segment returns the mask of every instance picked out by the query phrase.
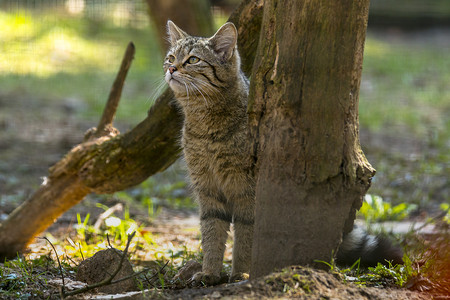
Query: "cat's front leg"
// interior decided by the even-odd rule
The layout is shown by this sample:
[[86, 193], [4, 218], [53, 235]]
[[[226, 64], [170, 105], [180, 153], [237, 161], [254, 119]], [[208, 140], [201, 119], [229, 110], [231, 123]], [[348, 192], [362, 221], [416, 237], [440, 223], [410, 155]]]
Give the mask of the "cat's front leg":
[[230, 282], [234, 282], [248, 279], [250, 270], [251, 262], [252, 247], [254, 227], [254, 198], [252, 193], [250, 192], [247, 197], [243, 197], [236, 202], [233, 211], [234, 241], [232, 263], [232, 272], [230, 278]]
[[204, 193], [199, 195], [200, 209], [200, 222], [202, 238], [203, 258], [202, 272], [194, 274], [192, 279], [194, 285], [213, 285], [219, 283], [226, 243], [231, 220], [231, 213], [227, 212], [224, 204], [218, 202], [218, 198], [212, 197]]

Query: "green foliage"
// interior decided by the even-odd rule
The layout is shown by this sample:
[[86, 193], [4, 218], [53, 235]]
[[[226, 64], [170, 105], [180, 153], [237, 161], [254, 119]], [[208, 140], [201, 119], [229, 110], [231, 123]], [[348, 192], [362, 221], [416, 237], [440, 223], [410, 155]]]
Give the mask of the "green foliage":
[[345, 281], [354, 283], [359, 285], [370, 286], [388, 286], [395, 285], [401, 287], [405, 285], [407, 281], [418, 274], [417, 270], [414, 270], [411, 259], [405, 254], [403, 257], [404, 265], [393, 265], [388, 261], [386, 265], [380, 263], [375, 267], [361, 268], [360, 263], [360, 259], [354, 262], [352, 266], [345, 268], [336, 265], [334, 259], [330, 262], [316, 260], [315, 262], [324, 264], [329, 267], [329, 272], [334, 273]]
[[353, 265], [348, 268], [343, 269], [339, 269], [339, 272], [343, 274], [354, 274], [359, 276], [359, 275], [363, 274], [362, 271], [362, 269], [360, 267], [360, 259], [359, 259], [353, 263]]
[[381, 197], [374, 195], [367, 194], [364, 199], [361, 209], [359, 210], [359, 214], [363, 216], [368, 223], [384, 221], [398, 221], [402, 220], [410, 214], [413, 210], [417, 209], [417, 205], [413, 204], [403, 203], [393, 206], [389, 203], [384, 201]]
[[411, 266], [395, 265], [394, 267], [390, 262], [387, 266], [380, 263], [375, 267], [369, 267], [370, 273], [360, 277], [360, 279], [369, 282], [378, 282], [382, 280], [393, 280], [397, 286], [402, 287], [412, 275], [411, 272], [412, 269]]
[[333, 250], [331, 258], [332, 257], [330, 262], [325, 261], [321, 260], [314, 260], [315, 263], [319, 263], [324, 264], [328, 267], [330, 272], [332, 272], [334, 271], [336, 267], [334, 251]]
[[[74, 243], [72, 239], [69, 239], [69, 245], [64, 246], [66, 250], [70, 253], [71, 257], [83, 258], [92, 256], [95, 252], [102, 249], [106, 249], [110, 244], [117, 248], [121, 248], [125, 247], [128, 237], [132, 232], [136, 232], [135, 240], [138, 242], [132, 244], [136, 247], [152, 247], [154, 244], [154, 239], [151, 233], [143, 230], [143, 228], [134, 220], [130, 216], [128, 208], [126, 206], [122, 218], [117, 217], [113, 214], [107, 217], [104, 221], [101, 227], [97, 229], [93, 225], [89, 224], [89, 220], [90, 214], [87, 214], [83, 221], [79, 213], [77, 216], [78, 223], [74, 226], [77, 232], [77, 237], [78, 243]], [[101, 204], [97, 205], [106, 210], [109, 208]]]
[[88, 223], [90, 215], [88, 212], [83, 222], [81, 219], [81, 216], [78, 212], [77, 214], [77, 222], [78, 222], [75, 227], [75, 228], [77, 231], [78, 235], [85, 237], [86, 231], [87, 230], [92, 229], [89, 225], [88, 227]]
[[393, 265], [387, 261], [387, 265], [379, 263], [376, 267], [360, 268], [360, 260], [357, 260], [351, 267], [343, 269], [335, 266], [332, 271], [338, 274], [346, 281], [365, 286], [390, 286], [395, 285], [402, 288], [410, 278], [418, 274], [413, 270], [412, 263], [408, 256], [404, 255], [403, 259], [404, 263], [403, 265]]
[[446, 213], [443, 217], [443, 221], [450, 225], [450, 204], [448, 203], [443, 203], [440, 205], [440, 209], [444, 212], [446, 212]]
[[116, 240], [125, 241], [127, 240], [127, 236], [131, 234], [136, 231], [141, 233], [141, 228], [136, 221], [130, 218], [128, 207], [125, 207], [124, 211], [123, 220], [115, 216], [111, 216], [105, 219], [105, 228], [102, 234], [107, 234]]

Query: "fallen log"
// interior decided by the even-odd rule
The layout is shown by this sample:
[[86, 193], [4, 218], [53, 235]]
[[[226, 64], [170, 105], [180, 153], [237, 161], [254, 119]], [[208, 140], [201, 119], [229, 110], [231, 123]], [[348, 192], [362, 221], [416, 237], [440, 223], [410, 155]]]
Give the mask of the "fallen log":
[[[97, 128], [88, 131], [83, 142], [75, 147], [62, 159], [49, 169], [48, 178], [34, 194], [11, 213], [7, 220], [0, 224], [0, 259], [15, 257], [18, 253], [23, 251], [33, 238], [53, 223], [60, 215], [79, 202], [88, 194], [92, 192], [99, 194], [116, 192], [139, 184], [150, 176], [167, 168], [178, 158], [180, 151], [178, 138], [182, 123], [182, 118], [172, 100], [172, 94], [168, 89], [159, 97], [149, 111], [147, 118], [127, 133], [121, 135], [112, 125], [124, 80], [134, 54], [134, 45], [129, 45], [100, 122]], [[258, 41], [262, 15], [262, 0], [244, 0], [229, 19], [239, 28], [239, 46], [242, 56], [243, 70], [249, 73], [252, 67]]]

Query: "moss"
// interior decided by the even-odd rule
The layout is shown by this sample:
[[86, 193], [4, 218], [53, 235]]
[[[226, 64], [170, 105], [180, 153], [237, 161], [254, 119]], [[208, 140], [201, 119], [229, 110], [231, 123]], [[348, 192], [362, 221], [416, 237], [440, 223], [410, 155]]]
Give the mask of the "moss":
[[280, 272], [271, 274], [266, 277], [265, 282], [268, 285], [272, 287], [272, 291], [281, 292], [290, 296], [298, 296], [307, 294], [311, 294], [311, 288], [314, 284], [307, 275], [297, 273], [297, 271], [303, 269], [291, 268], [286, 268]]

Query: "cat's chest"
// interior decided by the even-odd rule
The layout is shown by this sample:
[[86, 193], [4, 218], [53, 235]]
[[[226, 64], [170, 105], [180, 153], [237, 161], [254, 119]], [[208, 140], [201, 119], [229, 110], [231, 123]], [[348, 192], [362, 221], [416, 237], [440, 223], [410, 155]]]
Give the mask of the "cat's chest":
[[229, 139], [227, 138], [218, 139], [215, 134], [198, 134], [190, 132], [183, 131], [182, 140], [182, 145], [186, 160], [191, 161], [195, 164], [213, 164], [217, 158], [221, 153], [228, 152], [235, 152], [235, 149], [233, 149]]
[[200, 172], [205, 172], [208, 170], [214, 170], [219, 172], [225, 166], [240, 164], [239, 162], [244, 160], [247, 155], [248, 150], [243, 140], [242, 132], [236, 132], [232, 134], [222, 134], [214, 132], [206, 132], [202, 134], [191, 132], [185, 129], [182, 136], [182, 143], [185, 159], [190, 169]]

